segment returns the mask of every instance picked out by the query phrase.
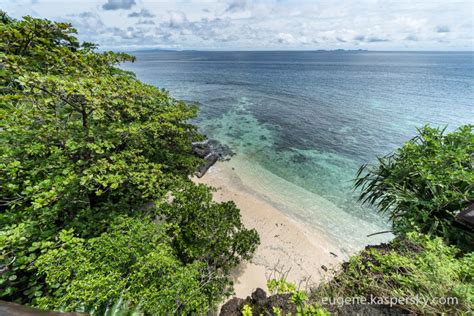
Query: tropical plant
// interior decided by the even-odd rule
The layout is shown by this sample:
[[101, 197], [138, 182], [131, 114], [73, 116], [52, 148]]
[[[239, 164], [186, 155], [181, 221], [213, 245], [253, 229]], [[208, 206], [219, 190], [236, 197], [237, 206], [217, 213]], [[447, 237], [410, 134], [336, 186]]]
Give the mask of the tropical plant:
[[55, 309], [60, 307], [66, 310], [78, 310], [83, 306], [104, 311], [111, 306], [113, 301], [120, 298], [131, 306], [138, 307], [148, 314], [170, 314], [196, 312], [206, 312], [211, 306], [208, 297], [203, 289], [213, 279], [202, 277], [205, 263], [197, 261], [187, 264], [182, 263], [176, 255], [162, 226], [157, 225], [147, 220], [131, 218], [118, 218], [108, 231], [97, 237], [86, 239], [74, 237], [72, 229], [60, 232], [58, 241], [52, 245], [52, 249], [40, 256], [35, 262], [39, 275], [45, 275], [46, 293], [34, 301], [36, 305], [45, 309]]
[[[134, 61], [133, 57], [126, 54], [109, 52], [97, 53], [95, 44], [79, 42], [74, 35], [77, 31], [69, 24], [28, 17], [18, 20], [12, 19], [2, 12], [0, 18], [0, 298], [20, 303], [37, 304], [45, 308], [75, 310], [86, 303], [100, 309], [121, 297], [136, 305], [140, 297], [143, 308], [154, 313], [172, 311], [171, 298], [179, 311], [196, 312], [209, 308], [231, 290], [228, 271], [243, 259], [249, 258], [255, 249], [258, 238], [256, 231], [243, 228], [238, 209], [231, 203], [212, 203], [209, 188], [195, 185], [188, 179], [201, 161], [192, 154], [191, 142], [203, 138], [189, 121], [197, 115], [197, 107], [172, 98], [167, 92], [141, 82], [132, 74], [117, 68], [121, 62]], [[131, 232], [116, 224], [116, 218], [126, 218], [127, 225], [145, 232]], [[159, 232], [154, 232], [151, 226], [157, 215], [161, 217]], [[215, 231], [220, 241], [213, 245], [208, 239]], [[194, 217], [207, 224], [198, 231]], [[129, 244], [139, 240], [144, 244], [128, 250]], [[170, 194], [181, 204], [166, 202]], [[147, 305], [152, 299], [159, 299], [163, 304]], [[138, 229], [137, 221], [148, 225]], [[203, 251], [204, 261], [200, 261], [199, 251]]]
[[342, 301], [346, 298], [357, 298], [364, 297], [368, 303], [380, 305], [388, 305], [400, 307], [404, 310], [420, 315], [433, 314], [459, 315], [472, 313], [474, 309], [474, 253], [470, 253], [460, 256], [460, 250], [454, 246], [447, 246], [440, 237], [433, 238], [414, 232], [402, 237], [398, 237], [390, 243], [377, 246], [369, 246], [357, 255], [351, 256], [348, 262], [343, 265], [341, 270], [336, 271], [333, 279], [323, 283], [311, 293], [310, 297], [314, 301], [326, 304], [330, 301], [335, 302]]
[[[306, 291], [298, 289], [295, 284], [288, 282], [284, 278], [280, 279], [271, 279], [267, 281], [267, 286], [270, 292], [274, 294], [281, 295], [291, 295], [290, 300], [296, 307], [296, 313], [293, 314], [291, 313], [285, 315], [306, 316], [329, 316], [330, 314], [327, 310], [318, 304], [311, 302], [308, 297]], [[282, 310], [276, 306], [272, 306], [272, 310], [275, 315], [282, 315]]]
[[242, 315], [245, 316], [251, 316], [253, 315], [252, 308], [248, 305], [244, 305], [243, 309], [242, 310]]
[[465, 247], [473, 247], [473, 236], [466, 231], [458, 228], [455, 224], [456, 215], [474, 201], [474, 137], [472, 125], [465, 125], [453, 132], [446, 134], [444, 129], [434, 128], [426, 126], [419, 130], [419, 135], [408, 142], [393, 154], [378, 159], [378, 165], [372, 166], [363, 165], [358, 172], [355, 186], [361, 189], [360, 200], [376, 206], [382, 213], [388, 213], [393, 223], [393, 227], [396, 233], [406, 233], [412, 231], [417, 231], [434, 236], [442, 236], [446, 241]]

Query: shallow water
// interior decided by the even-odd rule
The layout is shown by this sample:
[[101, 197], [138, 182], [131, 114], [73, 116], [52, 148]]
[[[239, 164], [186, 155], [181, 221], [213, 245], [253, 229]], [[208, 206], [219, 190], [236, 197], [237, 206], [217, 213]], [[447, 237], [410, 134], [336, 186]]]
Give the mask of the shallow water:
[[147, 51], [134, 53], [138, 61], [122, 67], [134, 71], [141, 80], [169, 90], [173, 97], [201, 103], [201, 113], [196, 122], [205, 134], [230, 146], [238, 154], [231, 162], [254, 190], [287, 213], [302, 220], [309, 225], [322, 230], [346, 247], [357, 247], [384, 237], [365, 239], [366, 234], [387, 229], [388, 223], [372, 209], [357, 202], [357, 193], [352, 190], [352, 181], [359, 166], [364, 163], [373, 162], [376, 156], [388, 154], [416, 134], [416, 128], [428, 123], [453, 129], [462, 124], [474, 123], [474, 53], [334, 52], [185, 52]]

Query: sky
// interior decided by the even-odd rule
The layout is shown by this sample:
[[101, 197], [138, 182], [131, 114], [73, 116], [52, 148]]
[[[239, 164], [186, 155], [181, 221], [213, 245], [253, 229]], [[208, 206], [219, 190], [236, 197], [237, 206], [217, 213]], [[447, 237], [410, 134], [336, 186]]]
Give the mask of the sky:
[[220, 1], [202, 0], [81, 0], [0, 0], [0, 8], [16, 19], [27, 15], [72, 23], [78, 30], [80, 40], [98, 43], [102, 49], [132, 50], [146, 48], [216, 50], [302, 50], [335, 49], [404, 50], [474, 51], [474, 1], [357, 0], [350, 1], [328, 0], [225, 0]]

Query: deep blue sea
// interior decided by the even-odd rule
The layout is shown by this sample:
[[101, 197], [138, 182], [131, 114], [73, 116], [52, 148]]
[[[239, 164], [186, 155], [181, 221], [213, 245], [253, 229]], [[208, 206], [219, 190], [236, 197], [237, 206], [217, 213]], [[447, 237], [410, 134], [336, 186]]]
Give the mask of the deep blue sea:
[[[137, 58], [136, 62], [122, 66], [137, 73], [138, 79], [168, 90], [174, 98], [200, 103], [200, 116], [196, 122], [205, 134], [230, 146], [238, 155], [243, 173], [253, 174], [256, 187], [261, 177], [259, 190], [283, 210], [313, 226], [324, 229], [341, 240], [353, 235], [354, 242], [361, 241], [357, 236], [387, 228], [385, 220], [372, 209], [357, 202], [352, 186], [352, 181], [360, 164], [375, 162], [376, 157], [390, 153], [416, 134], [416, 128], [426, 124], [454, 129], [463, 124], [474, 123], [474, 53], [406, 52], [253, 52], [143, 51], [133, 53]], [[285, 195], [294, 202], [286, 203], [278, 198]]]

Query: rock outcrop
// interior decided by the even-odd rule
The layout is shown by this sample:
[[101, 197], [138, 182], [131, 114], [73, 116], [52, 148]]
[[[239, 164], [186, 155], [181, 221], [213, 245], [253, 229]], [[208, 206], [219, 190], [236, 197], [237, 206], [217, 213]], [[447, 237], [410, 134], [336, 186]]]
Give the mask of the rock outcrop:
[[291, 294], [280, 294], [268, 296], [264, 290], [258, 287], [251, 295], [245, 299], [237, 298], [233, 298], [223, 305], [220, 312], [220, 316], [242, 316], [242, 310], [245, 305], [249, 305], [252, 309], [253, 315], [273, 315], [273, 307], [277, 307], [282, 311], [281, 315], [285, 315], [289, 314], [292, 315], [296, 314], [296, 305], [291, 300]]
[[214, 165], [218, 160], [224, 161], [230, 159], [234, 154], [231, 149], [227, 146], [222, 144], [217, 141], [213, 140], [207, 140], [200, 142], [192, 142], [192, 150], [195, 155], [203, 159], [204, 159], [204, 163], [199, 167], [196, 173], [197, 178], [201, 178], [208, 171], [210, 167]]
[[[251, 306], [253, 315], [275, 315], [273, 307], [277, 307], [281, 312], [281, 315], [297, 315], [297, 311], [296, 306], [291, 299], [291, 294], [279, 294], [268, 296], [264, 290], [257, 288], [251, 295], [245, 299], [235, 297], [226, 302], [222, 307], [219, 316], [241, 316], [244, 305]], [[388, 315], [393, 316], [410, 315], [409, 312], [395, 306], [381, 305], [355, 304], [350, 304], [341, 306], [333, 305], [322, 306], [332, 315], [352, 315], [369, 316]]]

